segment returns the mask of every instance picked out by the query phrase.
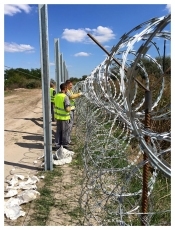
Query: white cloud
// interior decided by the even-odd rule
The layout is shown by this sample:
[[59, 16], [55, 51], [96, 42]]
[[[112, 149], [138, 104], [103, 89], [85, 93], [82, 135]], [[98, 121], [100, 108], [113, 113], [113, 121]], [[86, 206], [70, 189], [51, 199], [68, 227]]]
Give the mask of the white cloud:
[[102, 43], [107, 42], [110, 40], [115, 38], [115, 35], [111, 29], [106, 27], [98, 26], [97, 29], [93, 29], [92, 32], [92, 36], [98, 41]]
[[95, 29], [89, 29], [91, 28], [80, 29], [64, 29], [64, 31], [62, 35], [62, 38], [65, 39], [70, 42], [87, 42], [89, 41], [89, 37], [87, 36], [87, 32], [91, 34], [95, 39], [101, 43], [104, 43], [110, 41], [110, 40], [115, 38], [115, 35], [111, 29], [107, 27], [99, 26]]
[[55, 64], [56, 63], [50, 62], [50, 66], [54, 66]]
[[19, 44], [19, 45], [15, 43], [11, 43], [5, 42], [4, 45], [4, 51], [7, 52], [13, 52], [11, 53], [18, 52], [31, 52], [33, 51], [34, 53], [34, 47], [30, 46], [31, 45]]
[[90, 56], [92, 54], [84, 52], [80, 52], [73, 55], [76, 57], [81, 56]]
[[166, 7], [166, 8], [170, 14], [171, 12], [171, 4], [167, 4]]
[[91, 29], [89, 28], [85, 28], [86, 31], [91, 31]]
[[76, 29], [64, 29], [64, 31], [62, 37], [64, 39], [65, 39], [70, 42], [83, 42], [85, 40], [86, 36], [86, 32], [82, 29], [74, 30]]
[[4, 4], [4, 14], [7, 15], [12, 16], [18, 13], [21, 13], [23, 11], [26, 13], [30, 13], [30, 12], [32, 8], [27, 4]]

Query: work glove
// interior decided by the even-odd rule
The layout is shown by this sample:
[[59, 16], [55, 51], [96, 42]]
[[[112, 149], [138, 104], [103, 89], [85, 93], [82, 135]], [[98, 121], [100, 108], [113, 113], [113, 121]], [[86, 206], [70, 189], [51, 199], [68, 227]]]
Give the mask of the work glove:
[[84, 92], [79, 92], [79, 93], [81, 96], [85, 96], [87, 94]]
[[75, 110], [75, 106], [71, 106], [71, 110]]

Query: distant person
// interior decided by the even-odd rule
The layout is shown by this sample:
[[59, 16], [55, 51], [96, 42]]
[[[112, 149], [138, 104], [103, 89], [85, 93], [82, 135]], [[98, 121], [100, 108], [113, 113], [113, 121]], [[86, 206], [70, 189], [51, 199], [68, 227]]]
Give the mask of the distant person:
[[[71, 107], [72, 106], [74, 106], [74, 108], [75, 108], [75, 99], [80, 97], [82, 94], [82, 92], [77, 93], [73, 93], [72, 88], [73, 88], [73, 84], [70, 80], [66, 80], [67, 89], [68, 89], [66, 94], [69, 98]], [[74, 115], [75, 109], [74, 109], [72, 109], [70, 113], [70, 131], [71, 133], [74, 121]], [[70, 139], [70, 144], [72, 144], [71, 141]]]
[[51, 108], [51, 112], [52, 122], [54, 122], [55, 121], [54, 116], [54, 100], [56, 93], [54, 84], [51, 82], [50, 85], [50, 94]]
[[69, 147], [70, 135], [70, 111], [75, 108], [73, 107], [75, 106], [71, 106], [70, 103], [68, 96], [66, 95], [67, 91], [67, 85], [64, 83], [63, 82], [60, 86], [61, 92], [55, 95], [55, 111], [54, 109], [55, 118], [57, 126], [56, 129], [55, 142], [55, 146], [57, 149], [62, 146], [67, 149], [71, 151], [73, 150]]

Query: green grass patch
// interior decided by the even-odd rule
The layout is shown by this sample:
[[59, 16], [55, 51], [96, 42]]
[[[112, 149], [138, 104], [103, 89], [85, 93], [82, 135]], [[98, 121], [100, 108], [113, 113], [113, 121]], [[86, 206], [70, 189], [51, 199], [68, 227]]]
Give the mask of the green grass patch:
[[68, 213], [72, 218], [76, 219], [84, 216], [84, 210], [83, 209], [79, 207], [75, 207], [74, 209], [68, 212]]
[[[65, 199], [66, 198], [55, 199], [54, 194], [55, 194], [54, 189], [58, 190], [57, 189], [55, 185], [57, 180], [62, 181], [63, 171], [65, 170], [62, 170], [61, 166], [57, 166], [53, 165], [53, 170], [51, 171], [43, 171], [38, 173], [38, 175], [40, 175], [45, 176], [43, 180], [42, 179], [42, 184], [40, 188], [38, 190], [40, 193], [40, 197], [32, 202], [33, 209], [33, 213], [31, 216], [29, 226], [46, 226], [49, 219], [50, 211], [54, 208], [55, 208], [62, 211], [68, 215], [78, 223], [80, 223], [80, 220], [79, 220], [82, 215], [82, 211], [79, 206], [79, 204], [75, 205], [74, 210], [71, 209], [71, 205], [69, 204], [69, 200]], [[75, 152], [75, 157], [74, 155], [72, 162], [68, 165], [74, 170], [75, 176], [78, 171], [83, 168], [83, 164], [81, 155], [82, 151], [82, 148], [80, 142], [79, 145], [75, 146], [73, 151]], [[82, 181], [82, 179], [80, 183], [80, 177], [77, 177], [77, 181], [75, 178], [73, 185], [72, 183], [63, 184], [61, 188], [62, 189], [63, 189], [62, 193], [66, 192], [71, 193], [71, 189], [80, 184]], [[71, 140], [76, 143], [76, 139], [74, 135]], [[57, 187], [60, 188], [60, 186]]]
[[51, 186], [53, 186], [53, 180], [55, 180], [55, 177], [61, 177], [62, 175], [61, 169], [58, 166], [57, 168], [53, 168], [53, 169], [54, 170], [50, 171], [39, 172], [39, 175], [41, 175], [45, 176], [43, 180], [44, 185], [40, 188], [39, 187], [38, 192], [40, 192], [40, 197], [33, 201], [33, 213], [31, 216], [31, 220], [29, 224], [29, 226], [33, 225], [40, 226], [45, 226], [51, 209], [55, 204], [54, 196], [53, 195], [53, 191], [51, 190]]

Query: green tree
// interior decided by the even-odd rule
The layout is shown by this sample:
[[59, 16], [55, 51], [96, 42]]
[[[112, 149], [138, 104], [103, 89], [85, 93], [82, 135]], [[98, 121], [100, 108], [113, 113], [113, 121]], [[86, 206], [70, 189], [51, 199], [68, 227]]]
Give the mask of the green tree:
[[41, 69], [33, 69], [29, 70], [29, 69], [18, 68], [16, 69], [12, 68], [10, 69], [6, 69], [4, 72], [4, 87], [5, 89], [10, 88], [8, 89], [21, 88], [36, 88], [41, 87]]
[[85, 80], [87, 77], [87, 75], [83, 75], [81, 79], [81, 80]]
[[74, 85], [79, 81], [81, 80], [79, 78], [72, 77], [69, 79]]

